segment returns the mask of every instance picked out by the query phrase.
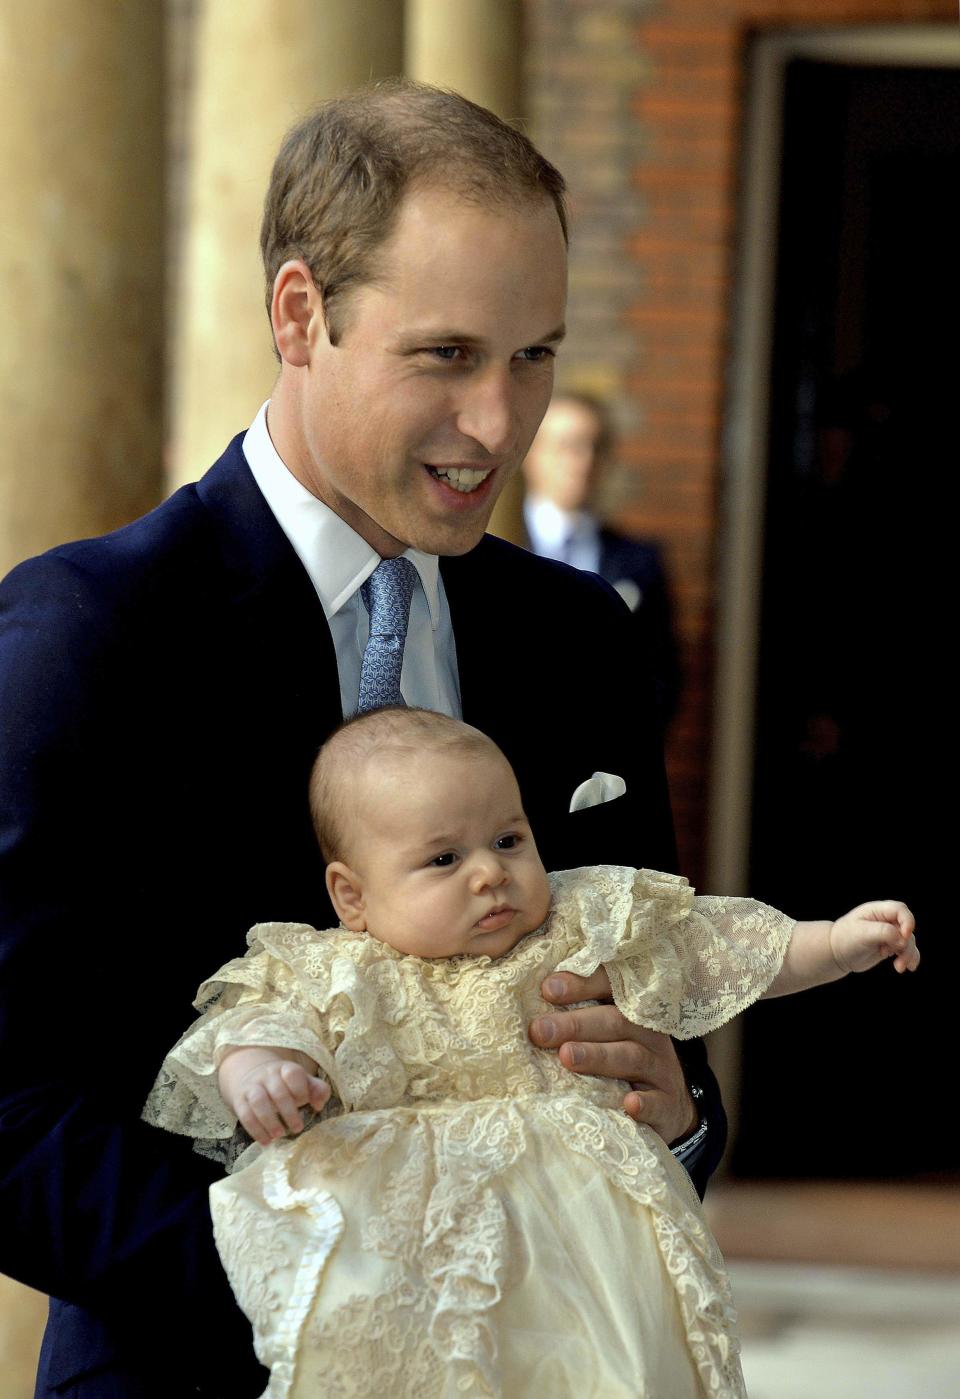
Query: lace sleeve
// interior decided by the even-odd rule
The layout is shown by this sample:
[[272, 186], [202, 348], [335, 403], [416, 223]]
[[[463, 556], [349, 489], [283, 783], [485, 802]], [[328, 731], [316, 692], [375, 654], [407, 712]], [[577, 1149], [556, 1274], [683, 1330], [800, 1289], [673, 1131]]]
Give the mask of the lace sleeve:
[[608, 973], [616, 1005], [629, 1020], [685, 1040], [708, 1033], [731, 1019], [763, 994], [780, 968], [795, 922], [775, 909], [751, 899], [695, 895], [685, 879], [657, 872], [602, 865], [591, 872], [591, 880], [573, 884], [565, 901], [580, 924], [583, 946], [557, 968], [589, 976], [602, 962]]
[[193, 1138], [200, 1152], [227, 1163], [236, 1157], [238, 1123], [218, 1093], [217, 1071], [227, 1048], [246, 1045], [269, 1046], [300, 1051], [313, 1059], [332, 1087], [334, 1097], [322, 1112], [388, 1106], [398, 1102], [406, 1086], [406, 1073], [390, 1041], [381, 1008], [377, 979], [356, 961], [371, 950], [364, 944], [351, 944], [355, 955], [347, 955], [336, 931], [323, 935], [305, 924], [260, 924], [248, 933], [248, 954], [229, 962], [201, 987], [194, 1004], [200, 1015], [165, 1058], [142, 1114], [153, 1125]]
[[[194, 1004], [201, 1013], [167, 1055], [144, 1107], [143, 1119], [166, 1130], [194, 1138], [203, 1153], [224, 1160], [235, 1154], [237, 1121], [220, 1096], [216, 1073], [228, 1047], [248, 1045], [263, 1045], [302, 1051], [315, 1061], [337, 1091], [331, 1030], [316, 1007], [330, 979], [319, 965], [309, 993], [295, 967], [263, 945], [276, 925], [260, 925], [247, 936], [250, 946], [246, 956], [232, 960], [201, 986]], [[303, 929], [317, 939], [314, 929]], [[282, 930], [297, 925], [279, 925]]]

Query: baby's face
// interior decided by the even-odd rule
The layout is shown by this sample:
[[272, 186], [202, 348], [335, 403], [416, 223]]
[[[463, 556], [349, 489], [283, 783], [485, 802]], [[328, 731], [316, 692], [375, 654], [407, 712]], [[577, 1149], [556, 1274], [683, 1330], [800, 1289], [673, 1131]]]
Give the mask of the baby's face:
[[462, 955], [500, 957], [545, 920], [549, 906], [549, 888], [511, 768], [502, 756], [492, 751], [488, 754], [427, 753], [416, 759], [395, 755], [375, 777], [364, 773], [357, 793], [356, 834], [348, 861], [363, 888], [358, 915], [342, 920], [357, 931], [365, 930], [402, 952], [428, 958]]

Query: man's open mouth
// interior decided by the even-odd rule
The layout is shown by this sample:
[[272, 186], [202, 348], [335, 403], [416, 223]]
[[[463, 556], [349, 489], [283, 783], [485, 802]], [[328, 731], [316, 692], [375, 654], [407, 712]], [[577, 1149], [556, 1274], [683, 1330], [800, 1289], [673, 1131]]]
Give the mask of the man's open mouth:
[[427, 465], [428, 471], [434, 478], [442, 481], [454, 489], [462, 493], [469, 493], [477, 489], [490, 475], [493, 468], [482, 469], [466, 467], [438, 467]]

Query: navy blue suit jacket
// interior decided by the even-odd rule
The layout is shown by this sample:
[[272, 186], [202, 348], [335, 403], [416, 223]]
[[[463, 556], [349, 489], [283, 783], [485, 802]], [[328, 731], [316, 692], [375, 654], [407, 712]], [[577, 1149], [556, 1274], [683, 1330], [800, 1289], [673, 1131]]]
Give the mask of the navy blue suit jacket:
[[[106, 537], [63, 546], [14, 570], [0, 590], [0, 1268], [53, 1297], [37, 1392], [96, 1396], [256, 1395], [266, 1383], [215, 1254], [205, 1193], [217, 1170], [182, 1141], [142, 1124], [138, 1114], [164, 1055], [185, 1026], [198, 982], [243, 947], [246, 929], [259, 920], [332, 921], [306, 803], [307, 776], [318, 746], [341, 718], [334, 646], [313, 587], [254, 484], [237, 439], [199, 484], [186, 487], [148, 516]], [[674, 867], [673, 837], [656, 725], [623, 657], [624, 609], [604, 583], [487, 537], [468, 555], [441, 561], [457, 646], [464, 718], [491, 733], [514, 764], [545, 861], [552, 868], [601, 861]], [[566, 811], [573, 788], [598, 768], [625, 776], [628, 796], [573, 816]]]

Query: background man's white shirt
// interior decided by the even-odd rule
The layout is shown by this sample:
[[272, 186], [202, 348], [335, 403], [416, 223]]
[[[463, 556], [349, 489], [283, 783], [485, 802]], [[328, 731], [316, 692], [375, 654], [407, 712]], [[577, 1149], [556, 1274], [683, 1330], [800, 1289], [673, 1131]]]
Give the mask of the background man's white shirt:
[[[347, 717], [356, 711], [362, 658], [369, 631], [369, 619], [359, 589], [381, 560], [379, 555], [341, 518], [300, 483], [284, 464], [269, 437], [266, 402], [243, 439], [243, 452], [267, 504], [307, 572], [322, 604], [336, 650], [343, 715]], [[437, 557], [409, 548], [403, 553], [415, 566], [420, 581], [413, 595], [401, 677], [401, 692], [407, 704], [437, 710], [455, 718], [462, 718], [455, 644], [449, 610]]]
[[600, 546], [597, 522], [592, 515], [582, 511], [571, 512], [563, 510], [546, 498], [528, 494], [524, 502], [524, 514], [526, 529], [533, 551], [542, 557], [548, 557], [594, 573], [598, 572], [600, 561]]

